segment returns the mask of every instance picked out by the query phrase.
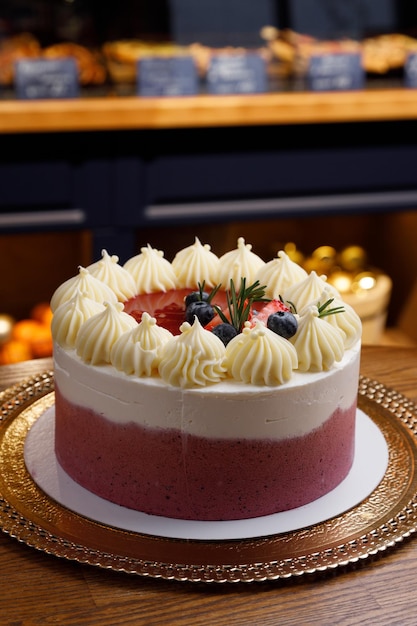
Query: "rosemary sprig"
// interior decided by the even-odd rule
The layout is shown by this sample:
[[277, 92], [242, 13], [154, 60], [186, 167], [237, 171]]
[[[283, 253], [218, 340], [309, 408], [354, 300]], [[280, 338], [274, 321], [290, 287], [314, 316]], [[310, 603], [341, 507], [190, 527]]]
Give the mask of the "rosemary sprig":
[[[206, 302], [210, 303], [216, 294], [219, 290], [221, 286], [221, 283], [220, 283], [214, 287], [208, 295], [205, 300]], [[202, 283], [198, 282], [199, 299], [202, 301], [204, 299], [205, 287], [205, 281], [204, 279]]]
[[293, 302], [288, 300], [286, 302], [280, 294], [279, 296], [279, 300], [286, 306], [290, 308], [291, 313], [296, 314], [297, 312], [296, 306]]
[[237, 292], [233, 279], [230, 280], [230, 289], [226, 292], [227, 304], [230, 319], [228, 319], [221, 309], [215, 305], [214, 306], [221, 319], [224, 323], [228, 323], [234, 326], [239, 333], [248, 319], [251, 308], [253, 302], [258, 301], [270, 301], [265, 296], [265, 292], [266, 286], [261, 286], [258, 280], [248, 287], [246, 285], [246, 278], [242, 278], [239, 290]]
[[328, 308], [334, 300], [334, 298], [329, 298], [324, 304], [320, 305], [320, 303], [317, 303], [318, 313], [319, 313], [318, 317], [321, 318], [330, 315], [344, 312], [345, 310], [343, 306], [334, 307], [332, 308]]

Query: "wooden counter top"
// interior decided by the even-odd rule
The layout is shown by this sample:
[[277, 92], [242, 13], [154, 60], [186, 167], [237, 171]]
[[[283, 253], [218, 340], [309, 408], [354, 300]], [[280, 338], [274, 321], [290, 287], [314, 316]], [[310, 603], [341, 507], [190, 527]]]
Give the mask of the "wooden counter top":
[[[0, 534], [0, 620], [2, 624], [44, 624], [113, 626], [117, 624], [217, 625], [221, 626], [278, 624], [293, 625], [307, 624], [347, 626], [358, 622], [364, 626], [400, 624], [404, 626], [415, 624], [417, 609], [415, 582], [417, 575], [417, 538], [413, 537], [379, 557], [328, 574], [278, 582], [243, 584], [208, 585], [154, 580], [102, 570], [49, 556], [19, 543], [6, 535]], [[362, 373], [391, 387], [417, 402], [417, 348], [363, 347]], [[11, 366], [0, 366], [0, 390], [27, 377], [50, 368], [52, 364], [49, 358]]]
[[0, 100], [0, 133], [24, 133], [101, 130], [152, 129], [253, 125], [305, 124], [345, 122], [361, 122], [417, 119], [417, 98], [415, 90], [405, 89], [372, 89], [361, 91], [323, 93], [301, 92], [248, 95], [210, 96], [203, 95], [177, 98], [115, 97], [84, 97], [74, 100], [42, 100], [34, 101]]

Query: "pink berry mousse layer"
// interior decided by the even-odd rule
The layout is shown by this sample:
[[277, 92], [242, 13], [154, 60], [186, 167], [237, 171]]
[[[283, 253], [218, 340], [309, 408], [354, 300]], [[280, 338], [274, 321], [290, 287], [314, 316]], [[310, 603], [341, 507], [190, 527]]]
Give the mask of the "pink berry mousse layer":
[[177, 429], [151, 428], [132, 423], [115, 423], [94, 412], [66, 400], [56, 387], [56, 449], [58, 461], [66, 472], [78, 483], [90, 491], [114, 503], [150, 514], [182, 519], [203, 520], [231, 520], [257, 517], [295, 508], [315, 500], [335, 488], [347, 475], [353, 463], [356, 413], [356, 402], [348, 409], [338, 409], [319, 427], [305, 435], [281, 440], [224, 438], [210, 438], [183, 433]]

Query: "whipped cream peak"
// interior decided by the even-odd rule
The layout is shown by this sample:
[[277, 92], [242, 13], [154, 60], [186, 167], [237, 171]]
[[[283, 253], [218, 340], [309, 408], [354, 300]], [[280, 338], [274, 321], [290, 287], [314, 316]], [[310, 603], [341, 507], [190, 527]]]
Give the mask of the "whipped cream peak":
[[306, 306], [318, 302], [323, 293], [326, 288], [328, 289], [329, 297], [339, 297], [338, 291], [332, 286], [327, 283], [324, 275], [320, 276], [313, 270], [302, 280], [288, 287], [282, 295], [284, 301], [293, 303], [295, 306], [298, 313]]
[[324, 303], [330, 298], [333, 298], [329, 308], [339, 309], [339, 311], [333, 314], [326, 315], [324, 319], [342, 332], [344, 341], [344, 348], [349, 349], [360, 339], [362, 332], [362, 323], [360, 317], [352, 307], [347, 303], [343, 301], [340, 297], [335, 297], [327, 288], [319, 302]]
[[239, 237], [237, 243], [237, 248], [224, 254], [220, 257], [219, 282], [226, 288], [228, 288], [232, 279], [236, 286], [240, 285], [242, 278], [246, 278], [246, 283], [251, 284], [255, 282], [257, 273], [265, 263], [259, 256], [252, 252], [252, 244], [246, 244], [244, 237]]
[[[336, 308], [336, 305], [334, 304], [335, 298], [335, 294], [331, 291], [331, 287], [327, 283], [323, 283], [323, 291], [315, 298], [311, 301], [309, 301], [302, 307], [297, 312], [298, 317], [301, 317], [309, 312], [314, 315], [317, 308], [317, 316], [321, 317], [320, 311]], [[344, 306], [344, 304], [340, 299], [339, 301], [341, 306]], [[330, 303], [323, 309], [324, 305]], [[323, 280], [320, 277], [319, 280]], [[317, 285], [320, 286], [320, 283]]]
[[172, 334], [167, 330], [157, 325], [155, 318], [151, 317], [148, 313], [143, 312], [141, 321], [136, 327], [120, 336], [115, 342], [111, 349], [110, 359], [113, 366], [117, 369], [129, 375], [134, 375], [138, 377], [149, 377], [157, 373], [159, 362], [159, 351], [162, 345], [163, 345], [172, 338]]
[[289, 287], [306, 278], [308, 274], [306, 270], [292, 260], [285, 251], [281, 250], [277, 252], [277, 257], [266, 263], [258, 270], [255, 277], [262, 285], [266, 285], [265, 296], [272, 299], [278, 299]]
[[344, 354], [344, 337], [343, 333], [340, 329], [333, 326], [326, 321], [326, 317], [321, 318], [318, 307], [314, 304], [310, 304], [303, 309], [298, 317], [298, 328], [297, 332], [289, 341], [293, 344], [296, 349], [298, 357], [298, 369], [301, 371], [311, 371], [316, 372], [330, 369], [334, 363], [341, 360]]
[[139, 341], [145, 350], [152, 350], [158, 347], [173, 337], [172, 333], [168, 330], [157, 324], [157, 320], [148, 313], [147, 312], [143, 312], [140, 323], [132, 330], [132, 336], [135, 341]]
[[117, 255], [111, 255], [108, 253], [106, 249], [102, 249], [101, 252], [101, 259], [89, 265], [88, 268], [91, 273], [94, 273], [95, 270], [103, 265], [103, 261], [105, 263], [109, 262], [111, 263], [118, 264], [119, 260], [119, 256]]
[[62, 302], [55, 311], [51, 325], [51, 329], [53, 340], [63, 347], [74, 348], [80, 327], [88, 319], [104, 310], [104, 304], [95, 301], [88, 297], [86, 293], [78, 290], [70, 300]]
[[183, 249], [176, 254], [172, 262], [172, 266], [177, 280], [177, 287], [182, 288], [189, 288], [193, 289], [204, 282], [207, 286], [212, 288], [218, 284], [219, 280], [219, 258], [211, 251], [211, 247], [208, 243], [203, 245], [196, 236], [194, 244]]
[[267, 386], [276, 386], [284, 383], [292, 377], [293, 370], [297, 368], [297, 353], [293, 345], [288, 341], [270, 330], [257, 319], [253, 327], [246, 323], [242, 333], [233, 338], [226, 347], [226, 358], [225, 362], [229, 375], [236, 380], [249, 384]]
[[132, 276], [127, 270], [118, 263], [119, 259], [118, 255], [109, 255], [107, 251], [102, 249], [102, 259], [87, 267], [91, 274], [110, 287], [120, 302], [123, 302], [136, 295], [136, 286]]
[[180, 327], [181, 335], [175, 336], [161, 347], [160, 354], [159, 373], [164, 381], [174, 386], [185, 388], [201, 387], [220, 382], [226, 375], [226, 370], [223, 364], [225, 353], [225, 347], [221, 340], [212, 333], [203, 328], [196, 317], [192, 325], [185, 321]]
[[119, 337], [128, 331], [137, 326], [137, 322], [128, 314], [123, 311], [123, 304], [119, 302], [114, 303], [104, 302], [104, 310], [86, 320], [82, 325], [79, 330], [75, 345], [76, 352], [84, 361], [96, 365], [107, 364], [111, 362], [111, 350], [113, 345]]
[[174, 270], [171, 263], [164, 257], [164, 252], [153, 248], [149, 244], [145, 247], [142, 247], [139, 254], [131, 258], [122, 266], [130, 273], [134, 280], [137, 294], [148, 294], [158, 292], [164, 292], [177, 288], [177, 282]]
[[79, 266], [77, 275], [68, 279], [57, 288], [52, 296], [50, 305], [53, 314], [60, 304], [71, 299], [78, 291], [89, 294], [89, 298], [101, 303], [105, 301], [116, 302], [117, 298], [112, 289], [102, 281], [90, 273], [89, 269]]

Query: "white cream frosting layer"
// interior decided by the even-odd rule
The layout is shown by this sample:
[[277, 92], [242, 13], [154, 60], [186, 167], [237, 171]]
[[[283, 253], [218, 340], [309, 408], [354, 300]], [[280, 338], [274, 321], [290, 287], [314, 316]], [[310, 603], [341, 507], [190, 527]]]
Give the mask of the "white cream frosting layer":
[[88, 408], [116, 423], [127, 423], [132, 422], [145, 427], [179, 429], [182, 433], [214, 438], [271, 439], [275, 440], [304, 435], [316, 429], [328, 419], [336, 409], [348, 409], [356, 401], [360, 358], [360, 340], [328, 371], [313, 373], [303, 373], [295, 372], [289, 381], [278, 387], [256, 386], [229, 380], [199, 389], [183, 389], [168, 385], [158, 377], [138, 378], [126, 375], [109, 365], [93, 366], [84, 363], [73, 350], [64, 350], [55, 343], [54, 350], [55, 376], [56, 384], [63, 396], [72, 402], [76, 401], [81, 407]]

